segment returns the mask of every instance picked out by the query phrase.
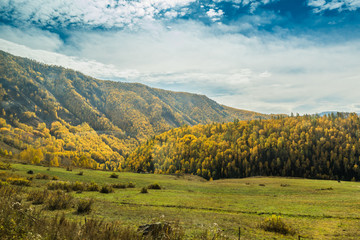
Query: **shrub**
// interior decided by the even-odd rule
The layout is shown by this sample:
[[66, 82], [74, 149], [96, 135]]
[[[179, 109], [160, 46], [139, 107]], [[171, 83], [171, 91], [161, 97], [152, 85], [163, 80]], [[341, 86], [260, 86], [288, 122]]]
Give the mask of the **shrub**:
[[135, 184], [131, 182], [129, 182], [127, 186], [129, 188], [135, 188]]
[[107, 185], [103, 186], [100, 190], [100, 193], [107, 193], [105, 194], [110, 193], [114, 192], [114, 191], [111, 185]]
[[10, 184], [8, 182], [0, 181], [0, 188], [4, 186], [6, 186]]
[[100, 190], [100, 186], [96, 183], [94, 182], [90, 182], [92, 183], [88, 184], [86, 190], [89, 191], [98, 191]]
[[82, 199], [78, 201], [77, 206], [77, 213], [80, 214], [84, 214], [88, 213], [92, 210], [92, 206], [94, 201], [91, 199]]
[[70, 195], [63, 192], [64, 191], [57, 190], [56, 192], [52, 192], [49, 196], [47, 200], [46, 205], [49, 210], [60, 210], [69, 208], [72, 204], [73, 197]]
[[11, 165], [9, 163], [5, 163], [0, 161], [0, 170], [10, 170], [11, 169]]
[[58, 176], [54, 176], [53, 175], [52, 180], [57, 181], [55, 180], [59, 180], [59, 177]]
[[78, 181], [70, 183], [70, 182], [61, 181], [57, 181], [57, 182], [52, 181], [46, 185], [49, 190], [64, 190], [68, 192], [72, 191], [76, 191], [81, 192], [87, 190], [88, 188], [87, 184]]
[[86, 190], [86, 184], [85, 184], [81, 182], [76, 181], [75, 183], [71, 183], [71, 190], [81, 192], [85, 190]]
[[284, 234], [284, 235], [289, 234], [294, 234], [294, 230], [289, 227], [282, 219], [281, 216], [273, 215], [270, 217], [265, 218], [261, 224], [260, 223], [260, 227], [266, 231], [274, 232]]
[[148, 189], [145, 187], [143, 187], [140, 192], [141, 193], [148, 193]]
[[27, 204], [23, 204], [15, 199], [20, 198], [24, 191], [20, 188], [11, 186], [0, 188], [0, 239], [55, 239], [106, 239], [110, 240], [125, 239], [129, 240], [144, 239], [133, 227], [124, 227], [124, 225], [118, 222], [105, 222], [104, 220], [90, 219], [76, 221], [72, 219], [67, 219], [64, 214], [52, 216], [45, 216], [42, 212], [35, 209]]
[[50, 176], [46, 174], [39, 173], [35, 175], [36, 180], [37, 179], [41, 179], [48, 180], [50, 179]]
[[67, 166], [66, 171], [72, 171], [72, 167], [68, 167]]
[[150, 185], [149, 184], [148, 189], [157, 189], [157, 190], [161, 189], [161, 186], [157, 183], [155, 183]]
[[50, 190], [64, 190], [68, 191], [68, 192], [72, 190], [71, 188], [71, 184], [70, 182], [60, 181], [52, 181], [47, 184], [47, 188]]
[[24, 178], [10, 177], [6, 179], [7, 182], [13, 185], [26, 186], [30, 186], [31, 182], [28, 180]]
[[118, 178], [120, 176], [115, 173], [112, 173], [110, 176], [110, 178]]
[[49, 191], [45, 190], [43, 191], [33, 191], [29, 193], [27, 197], [27, 201], [32, 201], [32, 204], [36, 205], [43, 204], [47, 199], [49, 195]]
[[35, 173], [31, 170], [27, 171], [27, 174], [31, 174]]
[[110, 185], [114, 188], [116, 188], [125, 189], [127, 187], [126, 184], [120, 183], [116, 183], [118, 184], [114, 184]]
[[83, 171], [81, 171], [76, 175], [83, 176]]

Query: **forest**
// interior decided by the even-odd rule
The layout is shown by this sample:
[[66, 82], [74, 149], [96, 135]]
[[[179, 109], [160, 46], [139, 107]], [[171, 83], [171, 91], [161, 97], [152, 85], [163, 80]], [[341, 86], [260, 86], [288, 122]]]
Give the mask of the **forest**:
[[201, 176], [207, 179], [234, 178], [242, 178], [252, 176], [283, 176], [343, 180], [360, 180], [359, 169], [359, 151], [360, 121], [356, 114], [339, 113], [322, 116], [310, 115], [301, 116], [267, 115], [222, 106], [202, 95], [174, 92], [151, 88], [140, 84], [103, 81], [92, 78], [72, 70], [43, 64], [27, 59], [13, 56], [4, 52], [0, 52], [0, 153], [4, 156], [11, 157], [15, 156], [25, 162], [50, 166], [76, 167], [109, 170], [174, 174], [187, 173]]
[[218, 123], [205, 125], [187, 126], [171, 130], [155, 137], [139, 147], [126, 159], [126, 166], [132, 171], [141, 170], [149, 172], [173, 174], [171, 173], [189, 173], [201, 176], [207, 179], [234, 178], [243, 178], [253, 176], [277, 176], [356, 181], [360, 179], [359, 159], [360, 155], [360, 118], [357, 114], [333, 113], [322, 117], [312, 115], [288, 117], [279, 117], [267, 120], [236, 121], [222, 124]]
[[24, 58], [14, 56], [0, 50], [0, 148], [9, 152], [19, 155], [21, 159], [35, 163], [42, 163], [50, 165], [71, 165], [82, 167], [109, 170], [120, 170], [124, 169], [125, 158], [139, 145], [151, 137], [183, 125], [205, 124], [215, 122], [227, 122], [236, 119], [248, 119], [269, 118], [269, 115], [226, 107], [219, 104], [203, 95], [169, 91], [152, 88], [141, 84], [106, 81], [95, 79], [73, 70], [61, 67], [48, 65]]

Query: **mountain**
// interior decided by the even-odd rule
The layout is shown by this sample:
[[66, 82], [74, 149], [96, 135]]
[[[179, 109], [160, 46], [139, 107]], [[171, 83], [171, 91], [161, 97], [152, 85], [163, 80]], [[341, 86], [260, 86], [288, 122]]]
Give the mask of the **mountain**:
[[218, 123], [205, 125], [187, 126], [171, 130], [155, 137], [143, 144], [133, 151], [127, 159], [126, 166], [132, 171], [145, 171], [159, 173], [189, 173], [198, 175], [208, 179], [233, 178], [256, 176], [278, 176], [341, 180], [360, 180], [360, 117], [354, 113], [349, 115], [315, 116], [280, 117], [267, 120], [237, 121], [222, 124]]
[[214, 122], [227, 122], [236, 119], [246, 120], [251, 119], [265, 119], [271, 116], [248, 111], [235, 109], [221, 105], [203, 95], [169, 91], [149, 87], [143, 84], [118, 82], [99, 80], [70, 69], [42, 64], [35, 61], [19, 57], [0, 51], [0, 89], [1, 145], [10, 147], [14, 151], [27, 149], [28, 147], [41, 148], [44, 154], [51, 153], [52, 157], [59, 156], [63, 159], [85, 156], [89, 161], [94, 160], [98, 163], [112, 165], [108, 162], [121, 162], [133, 148], [150, 137], [180, 126], [187, 125], [207, 124]]

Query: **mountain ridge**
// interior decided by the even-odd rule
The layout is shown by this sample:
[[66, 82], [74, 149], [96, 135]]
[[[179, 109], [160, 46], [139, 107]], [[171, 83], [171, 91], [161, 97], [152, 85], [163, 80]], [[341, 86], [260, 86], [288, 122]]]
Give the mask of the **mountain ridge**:
[[[110, 158], [114, 161], [121, 156], [126, 157], [130, 150], [150, 137], [184, 125], [208, 124], [215, 122], [228, 122], [236, 119], [245, 120], [270, 118], [271, 116], [254, 112], [235, 109], [218, 104], [204, 95], [171, 91], [155, 88], [139, 83], [116, 82], [108, 80], [101, 80], [85, 75], [80, 72], [58, 66], [48, 65], [0, 51], [0, 116], [4, 121], [2, 125], [8, 130], [4, 132], [12, 132], [9, 136], [2, 132], [2, 139], [6, 138], [11, 147], [23, 150], [29, 147], [46, 148], [44, 141], [50, 141], [54, 144], [63, 145], [59, 149], [50, 151], [55, 155], [60, 152], [65, 152], [69, 155], [72, 149], [77, 149], [80, 155], [103, 162]], [[101, 145], [108, 146], [108, 152], [97, 155], [96, 146], [88, 146], [79, 136], [80, 131], [88, 131], [97, 133], [93, 140]], [[20, 143], [14, 143], [16, 129], [23, 131]], [[79, 149], [73, 146], [74, 141], [78, 142]], [[26, 133], [32, 140], [27, 140]], [[90, 141], [90, 136], [86, 141]]]

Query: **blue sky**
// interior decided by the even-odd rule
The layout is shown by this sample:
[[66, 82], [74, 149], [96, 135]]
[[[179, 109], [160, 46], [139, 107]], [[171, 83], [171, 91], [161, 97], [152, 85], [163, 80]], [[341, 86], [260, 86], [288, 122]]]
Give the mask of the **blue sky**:
[[1, 0], [0, 5], [0, 48], [16, 55], [32, 58], [43, 62], [72, 68], [101, 79], [143, 83], [153, 87], [204, 94], [222, 104], [238, 108], [268, 113], [312, 113], [326, 111], [351, 111], [360, 112], [360, 99], [358, 92], [360, 86], [360, 0], [215, 0], [211, 1], [191, 0], [55, 0], [51, 1], [39, 0]]

